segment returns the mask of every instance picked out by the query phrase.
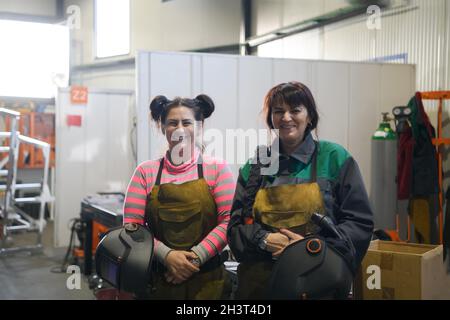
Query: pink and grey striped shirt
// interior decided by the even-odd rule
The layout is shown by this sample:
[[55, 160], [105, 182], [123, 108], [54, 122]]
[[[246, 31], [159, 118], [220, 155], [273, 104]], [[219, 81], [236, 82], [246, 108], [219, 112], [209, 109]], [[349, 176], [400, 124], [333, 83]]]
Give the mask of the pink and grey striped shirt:
[[[216, 203], [217, 209], [217, 226], [197, 245], [190, 249], [197, 254], [202, 264], [221, 251], [227, 245], [226, 234], [227, 227], [230, 217], [230, 212], [235, 189], [235, 184], [232, 173], [228, 165], [223, 161], [202, 154], [204, 178], [210, 187], [211, 193]], [[161, 159], [145, 161], [138, 166], [135, 171], [128, 186], [124, 206], [124, 223], [129, 223], [133, 222], [145, 225], [145, 209], [147, 196], [151, 191], [154, 185], [160, 164]], [[193, 159], [196, 159], [178, 166], [173, 165], [165, 155], [164, 160], [164, 166], [161, 177], [161, 184], [170, 183], [180, 184], [181, 183], [198, 179], [197, 167], [198, 151]], [[159, 261], [163, 263], [167, 254], [171, 249], [162, 242], [155, 238], [155, 254]]]

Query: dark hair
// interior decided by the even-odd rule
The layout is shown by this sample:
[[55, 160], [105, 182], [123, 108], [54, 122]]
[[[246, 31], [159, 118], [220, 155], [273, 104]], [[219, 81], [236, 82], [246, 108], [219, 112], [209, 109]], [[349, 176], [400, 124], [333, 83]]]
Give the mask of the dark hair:
[[175, 107], [183, 106], [192, 109], [196, 121], [203, 121], [207, 118], [211, 116], [215, 108], [215, 106], [211, 98], [205, 94], [201, 94], [193, 99], [176, 97], [172, 101], [162, 95], [157, 96], [152, 100], [150, 104], [150, 108], [152, 119], [156, 122], [160, 124], [164, 124], [167, 116], [170, 110]]
[[291, 108], [297, 106], [304, 105], [308, 112], [309, 117], [311, 121], [311, 125], [308, 126], [307, 130], [314, 130], [317, 126], [319, 120], [319, 116], [315, 102], [315, 101], [308, 87], [299, 82], [291, 81], [291, 82], [279, 84], [269, 90], [265, 97], [263, 111], [266, 123], [270, 129], [274, 129], [272, 121], [272, 108], [277, 105], [288, 104]]

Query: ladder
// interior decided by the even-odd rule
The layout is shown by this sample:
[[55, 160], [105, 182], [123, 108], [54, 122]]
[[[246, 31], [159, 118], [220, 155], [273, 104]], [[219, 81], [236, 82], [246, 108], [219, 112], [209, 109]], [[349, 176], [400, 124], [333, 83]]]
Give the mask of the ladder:
[[[9, 146], [0, 146], [0, 153], [9, 153], [0, 164], [0, 177], [6, 177], [6, 184], [0, 185], [0, 192], [4, 193], [3, 201], [0, 206], [0, 222], [2, 226], [0, 251], [0, 255], [3, 255], [20, 251], [38, 251], [42, 250], [42, 234], [46, 224], [44, 214], [46, 203], [53, 202], [54, 198], [51, 194], [47, 183], [50, 155], [50, 144], [20, 134], [17, 130], [20, 118], [20, 113], [4, 108], [0, 108], [0, 116], [8, 117], [10, 121], [10, 132], [0, 132], [0, 139], [9, 139]], [[16, 184], [17, 172], [17, 164], [19, 149], [21, 143], [29, 144], [42, 150], [44, 158], [43, 178], [39, 182]], [[37, 232], [37, 239], [36, 244], [17, 247], [8, 247], [7, 241], [11, 235], [20, 231]], [[39, 203], [39, 217], [35, 219], [15, 205], [23, 203]], [[29, 189], [40, 190], [39, 196], [33, 197], [15, 197], [16, 190], [31, 190]]]

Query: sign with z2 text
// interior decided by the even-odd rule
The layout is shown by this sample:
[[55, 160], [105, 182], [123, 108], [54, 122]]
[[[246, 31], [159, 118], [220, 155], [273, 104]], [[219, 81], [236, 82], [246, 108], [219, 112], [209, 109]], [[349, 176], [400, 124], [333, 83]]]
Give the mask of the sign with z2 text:
[[78, 105], [87, 105], [88, 95], [88, 88], [83, 86], [72, 86], [71, 89], [71, 95], [70, 93], [71, 99], [71, 104]]

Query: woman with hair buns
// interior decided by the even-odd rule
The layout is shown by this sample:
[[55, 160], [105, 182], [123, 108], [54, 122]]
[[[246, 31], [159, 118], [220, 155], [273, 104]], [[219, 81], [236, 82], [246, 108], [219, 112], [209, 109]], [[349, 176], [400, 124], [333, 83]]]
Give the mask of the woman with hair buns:
[[208, 95], [200, 94], [195, 99], [181, 98], [169, 99], [163, 96], [154, 97], [150, 105], [151, 117], [157, 123], [168, 142], [168, 149], [164, 157], [143, 162], [136, 169], [128, 186], [124, 208], [124, 223], [136, 223], [149, 226], [155, 237], [155, 257], [152, 269], [152, 283], [147, 299], [227, 299], [228, 289], [223, 266], [222, 251], [226, 245], [226, 233], [235, 185], [231, 171], [227, 164], [217, 159], [202, 154], [202, 147], [196, 142], [202, 133], [204, 120], [210, 116], [214, 110], [214, 103]]

